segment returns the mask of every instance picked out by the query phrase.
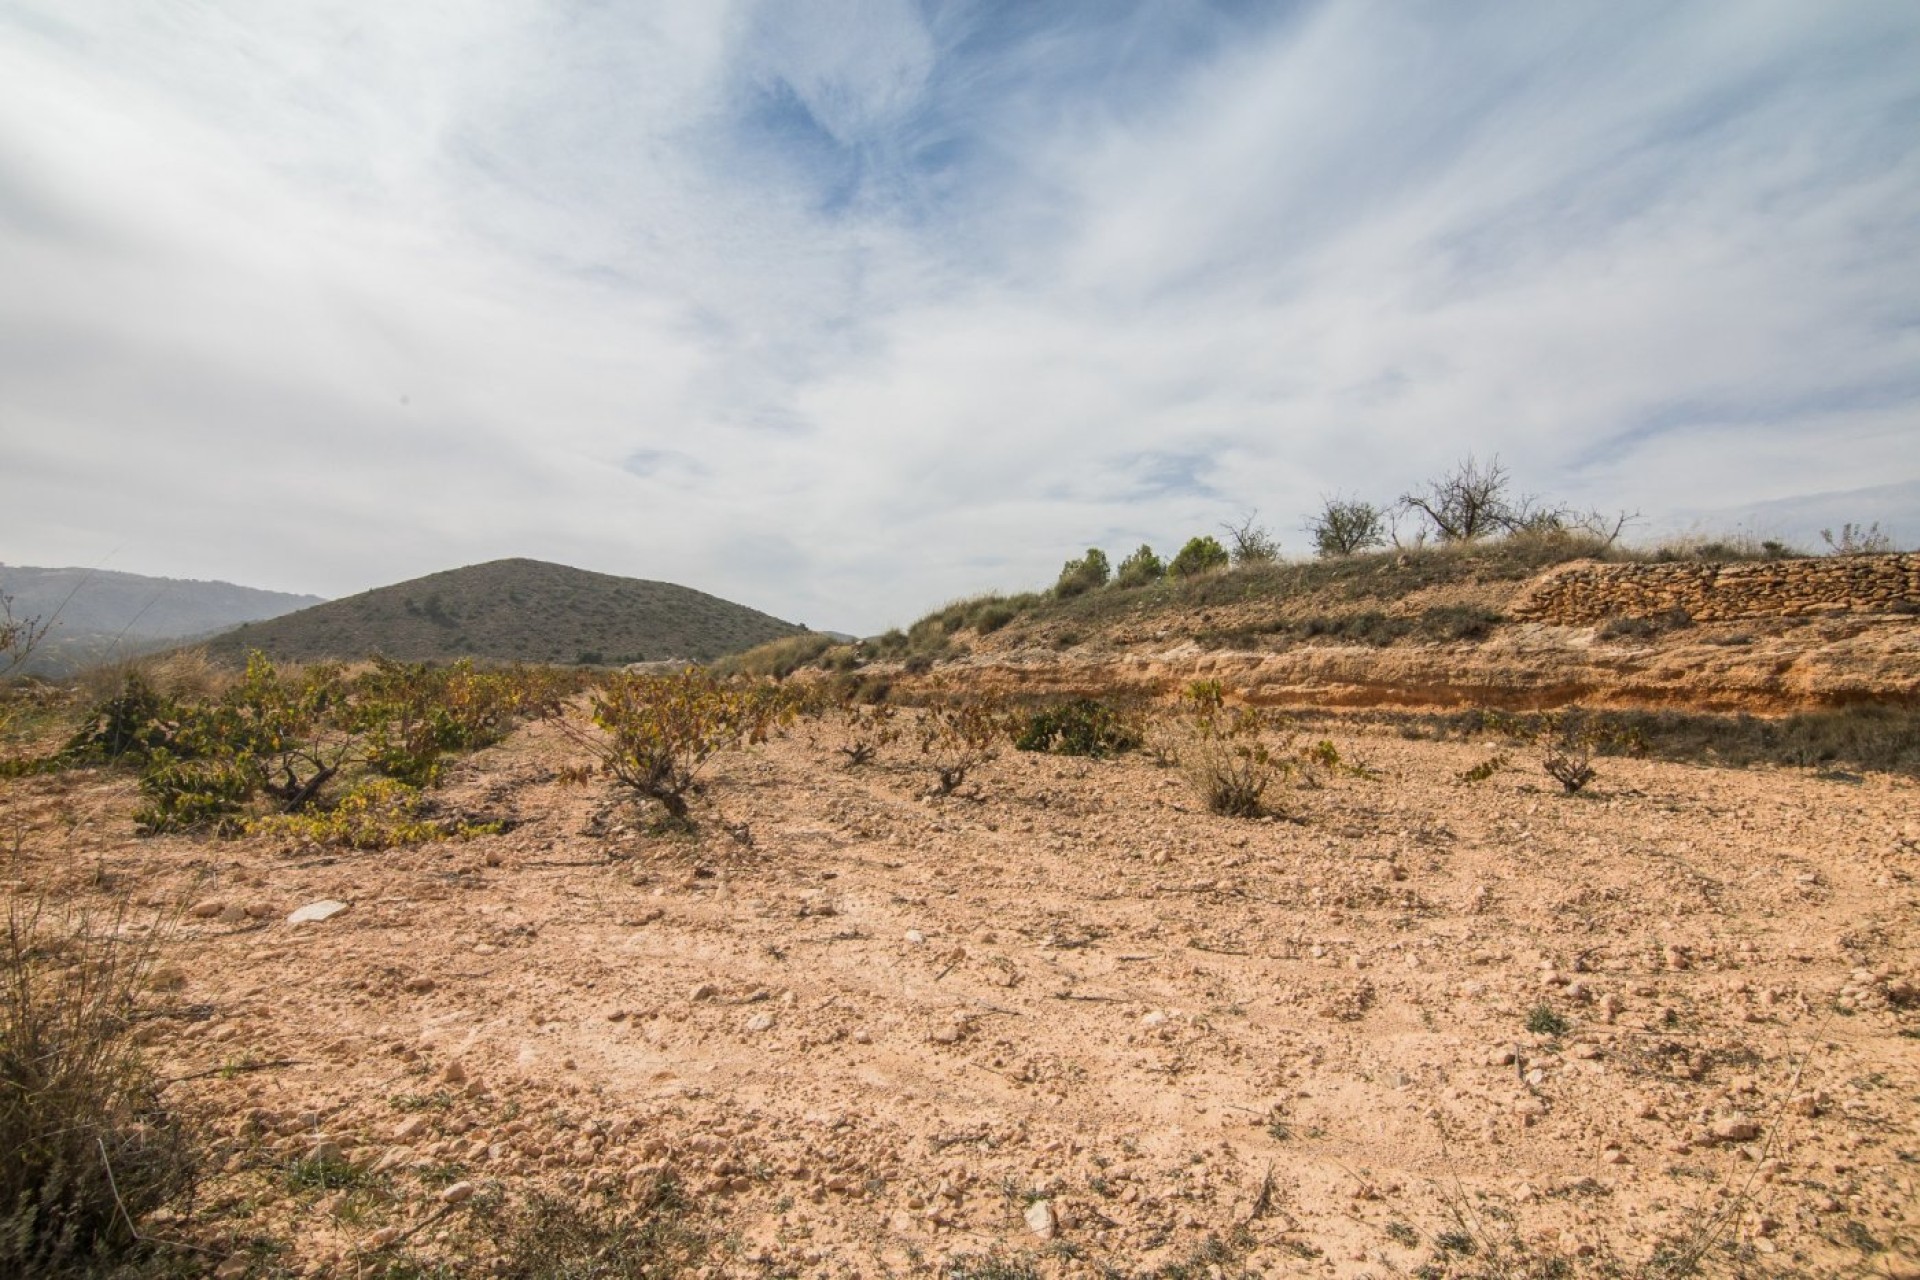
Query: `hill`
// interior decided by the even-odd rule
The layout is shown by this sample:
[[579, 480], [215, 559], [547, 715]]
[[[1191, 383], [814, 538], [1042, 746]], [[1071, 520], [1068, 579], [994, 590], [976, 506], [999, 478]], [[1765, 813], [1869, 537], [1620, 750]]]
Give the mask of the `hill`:
[[268, 619], [322, 602], [320, 597], [257, 589], [225, 582], [161, 578], [130, 573], [70, 567], [0, 566], [0, 592], [10, 597], [15, 618], [50, 621], [48, 633], [25, 669], [31, 674], [60, 675], [115, 655], [126, 656], [231, 628], [238, 624]]
[[397, 660], [420, 661], [469, 657], [507, 661], [566, 663], [620, 663], [685, 658], [704, 661], [803, 631], [803, 627], [696, 590], [662, 582], [626, 578], [525, 559], [507, 559], [438, 573], [333, 601], [265, 622], [246, 625], [215, 638], [206, 646], [214, 658], [238, 661], [255, 648], [278, 660], [352, 659], [377, 653]]

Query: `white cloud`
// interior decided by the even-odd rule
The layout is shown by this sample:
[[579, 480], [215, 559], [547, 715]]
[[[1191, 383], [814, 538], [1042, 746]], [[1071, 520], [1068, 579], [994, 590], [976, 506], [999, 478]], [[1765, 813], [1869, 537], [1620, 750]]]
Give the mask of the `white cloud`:
[[0, 8], [0, 409], [10, 562], [113, 560], [117, 567], [336, 594], [491, 556], [522, 554], [684, 582], [820, 626], [875, 631], [961, 592], [1039, 584], [1088, 543], [1171, 545], [1255, 506], [1285, 537], [1321, 492], [1388, 498], [1465, 451], [1500, 452], [1528, 488], [1652, 513], [1779, 501], [1911, 477], [1919, 402], [1920, 110], [1910, 88], [1920, 22], [1906, 6], [1491, 10], [1431, 16], [1394, 5], [1310, 6], [1257, 23], [1200, 4], [1065, 11], [899, 2], [561, 7], [494, 0], [475, 6], [329, 4], [138, 10], [103, 4]]

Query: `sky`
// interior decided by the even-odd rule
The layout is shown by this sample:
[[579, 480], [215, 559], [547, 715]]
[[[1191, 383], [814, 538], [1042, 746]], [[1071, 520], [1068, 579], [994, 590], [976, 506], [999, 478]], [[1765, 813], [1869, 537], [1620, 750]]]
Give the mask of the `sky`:
[[1738, 527], [1805, 540], [1820, 522], [1880, 518], [1908, 546], [1920, 537], [1920, 8], [1909, 0], [1727, 3], [1158, 0], [408, 0], [407, 4], [236, 0], [0, 0], [0, 562], [90, 566], [337, 596], [468, 563], [518, 555], [690, 585], [817, 628], [871, 634], [973, 592], [1043, 587], [1083, 548], [1162, 550], [1252, 515], [1303, 555], [1305, 518], [1329, 495], [1389, 501], [1469, 454], [1499, 458], [1528, 493], [1642, 516], [1630, 536]]

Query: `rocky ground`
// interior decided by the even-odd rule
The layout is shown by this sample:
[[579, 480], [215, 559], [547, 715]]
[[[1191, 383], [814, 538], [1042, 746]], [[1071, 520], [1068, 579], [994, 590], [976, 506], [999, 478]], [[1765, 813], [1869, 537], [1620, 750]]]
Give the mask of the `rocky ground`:
[[[10, 888], [104, 920], [125, 900], [129, 932], [164, 918], [156, 979], [170, 1014], [145, 1026], [170, 1097], [212, 1127], [214, 1169], [198, 1211], [239, 1241], [219, 1274], [366, 1274], [477, 1247], [462, 1224], [472, 1207], [544, 1187], [581, 1199], [678, 1176], [724, 1275], [1097, 1274], [1362, 1276], [1537, 1273], [1677, 1274], [1693, 1256], [1720, 1274], [1920, 1276], [1920, 788], [1910, 779], [1605, 760], [1585, 793], [1567, 798], [1525, 757], [1478, 784], [1459, 781], [1492, 746], [1412, 740], [1357, 726], [1328, 733], [1349, 769], [1274, 794], [1286, 814], [1253, 821], [1209, 816], [1183, 774], [1140, 753], [1103, 762], [1003, 751], [952, 796], [927, 798], [932, 774], [905, 745], [851, 770], [825, 727], [805, 722], [783, 740], [715, 762], [697, 836], [661, 836], [547, 724], [459, 764], [442, 797], [465, 813], [511, 819], [506, 834], [376, 853], [306, 848], [266, 839], [135, 838], [129, 777], [91, 770], [7, 783], [0, 797]], [[327, 900], [346, 905], [327, 919], [290, 924], [295, 909]]]

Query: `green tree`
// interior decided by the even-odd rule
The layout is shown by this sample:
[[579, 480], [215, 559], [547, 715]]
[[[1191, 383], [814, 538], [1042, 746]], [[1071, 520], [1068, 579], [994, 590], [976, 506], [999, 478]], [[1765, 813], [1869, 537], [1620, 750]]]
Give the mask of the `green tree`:
[[1104, 552], [1096, 548], [1089, 548], [1084, 557], [1066, 561], [1055, 587], [1055, 594], [1063, 600], [1106, 585], [1111, 575], [1110, 563]]
[[1159, 581], [1166, 576], [1166, 566], [1149, 545], [1143, 544], [1120, 563], [1114, 585], [1121, 588], [1132, 588], [1147, 585]]
[[1168, 567], [1169, 577], [1184, 578], [1226, 568], [1230, 562], [1230, 555], [1218, 540], [1208, 534], [1191, 538], [1175, 557]]

